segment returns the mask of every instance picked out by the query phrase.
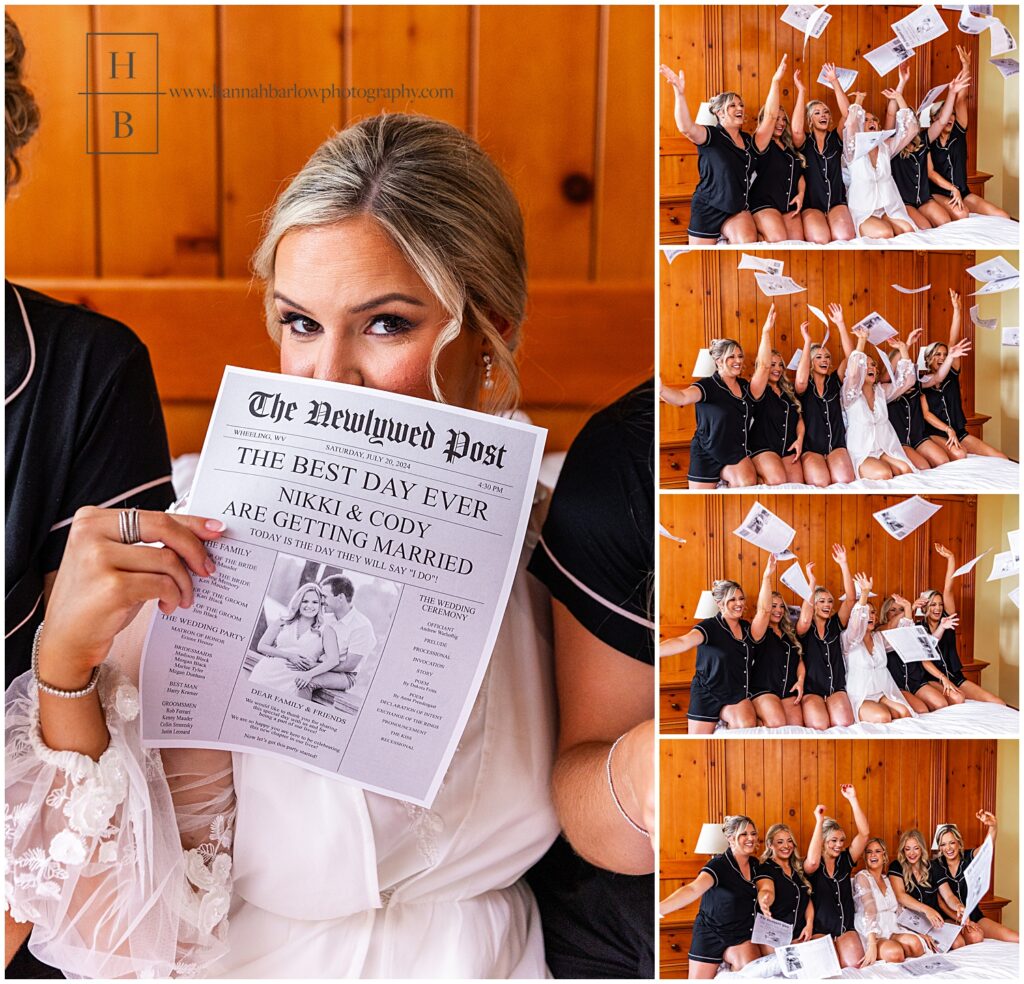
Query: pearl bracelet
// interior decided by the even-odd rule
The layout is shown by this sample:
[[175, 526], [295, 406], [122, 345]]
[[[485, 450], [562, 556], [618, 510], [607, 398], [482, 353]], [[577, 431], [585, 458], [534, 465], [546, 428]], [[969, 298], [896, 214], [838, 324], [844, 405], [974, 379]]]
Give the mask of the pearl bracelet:
[[606, 774], [608, 787], [615, 806], [621, 815], [633, 829], [649, 839], [650, 832], [635, 822], [628, 814], [623, 807], [615, 789], [612, 776], [612, 758], [617, 747], [626, 735], [622, 734], [611, 746], [606, 762]]
[[47, 684], [40, 678], [38, 666], [38, 658], [39, 642], [44, 622], [40, 622], [34, 637], [31, 652], [31, 667], [34, 680], [39, 691], [54, 697], [69, 699], [75, 699], [87, 696], [96, 689], [99, 678], [99, 666], [94, 667], [89, 683], [83, 688], [78, 690], [66, 690], [53, 687]]

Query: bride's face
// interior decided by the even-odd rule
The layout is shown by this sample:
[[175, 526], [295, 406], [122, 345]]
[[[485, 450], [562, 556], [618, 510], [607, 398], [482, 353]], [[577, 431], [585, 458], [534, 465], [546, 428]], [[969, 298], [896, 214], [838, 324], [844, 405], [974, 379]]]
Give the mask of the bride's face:
[[[440, 303], [376, 221], [370, 216], [358, 216], [325, 226], [294, 229], [281, 238], [275, 255], [274, 298], [281, 325], [281, 371], [286, 374], [347, 383], [432, 400], [429, 368], [432, 346], [448, 320]], [[482, 351], [482, 337], [464, 327], [438, 358], [438, 380], [448, 402], [474, 410], [478, 405]]]
[[314, 618], [319, 613], [321, 608], [320, 597], [317, 592], [312, 590], [306, 592], [301, 599], [299, 609], [301, 615], [310, 618]]

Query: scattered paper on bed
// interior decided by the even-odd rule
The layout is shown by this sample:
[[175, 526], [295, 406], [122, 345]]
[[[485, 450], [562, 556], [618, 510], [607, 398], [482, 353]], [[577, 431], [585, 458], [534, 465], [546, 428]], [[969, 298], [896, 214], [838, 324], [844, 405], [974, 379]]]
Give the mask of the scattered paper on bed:
[[1014, 604], [1019, 610], [1020, 607], [1020, 601], [1019, 599], [1020, 589], [1019, 585], [1009, 592], [1009, 597]]
[[919, 116], [925, 109], [929, 108], [948, 87], [949, 82], [936, 86], [929, 90], [922, 100], [917, 110]]
[[674, 535], [663, 525], [659, 523], [659, 532], [661, 536], [682, 544], [686, 544], [687, 541], [683, 538], [678, 537]]
[[[927, 917], [920, 913], [905, 907], [900, 907], [897, 913], [897, 925], [925, 936], [931, 936], [936, 943], [939, 951], [943, 953], [948, 951], [960, 932], [960, 927], [952, 923], [944, 923], [938, 928], [933, 927]], [[924, 961], [936, 959], [934, 955], [930, 955], [921, 959]], [[914, 960], [903, 963], [904, 967], [915, 962]], [[916, 961], [922, 966], [922, 961]]]
[[733, 531], [736, 535], [760, 548], [777, 555], [786, 553], [795, 535], [795, 530], [756, 500], [739, 528]]
[[1002, 331], [1002, 346], [1007, 347], [1019, 347], [1019, 327], [1004, 327]]
[[868, 339], [873, 345], [877, 346], [888, 339], [898, 334], [895, 328], [882, 316], [877, 312], [872, 312], [851, 328], [851, 332], [855, 332], [859, 329], [866, 331]]
[[690, 252], [692, 248], [686, 247], [661, 247], [666, 259], [670, 264], [681, 254]]
[[[836, 67], [835, 71], [837, 79], [843, 92], [848, 92], [860, 72], [856, 70], [846, 68]], [[831, 88], [832, 84], [825, 76], [825, 71], [823, 67], [816, 81], [819, 83]]]
[[909, 295], [925, 292], [931, 288], [931, 284], [930, 283], [918, 288], [907, 288], [897, 284], [891, 284], [892, 288], [901, 293]]
[[986, 837], [981, 844], [975, 851], [971, 862], [964, 868], [962, 872], [967, 891], [967, 897], [964, 901], [964, 914], [959, 924], [964, 925], [988, 889], [990, 884], [993, 852], [992, 847], [992, 842]]
[[[942, 956], [931, 954], [925, 956], [904, 961], [898, 966], [901, 972], [908, 975], [918, 977], [931, 977], [946, 972], [958, 970], [958, 966]], [[942, 952], [946, 952], [947, 948], [942, 948]]]
[[694, 120], [695, 123], [707, 126], [716, 126], [718, 121], [716, 116], [710, 111], [710, 102], [701, 102]]
[[1017, 48], [1017, 42], [1013, 35], [1003, 22], [996, 18], [990, 18], [990, 30], [991, 44], [990, 55], [995, 56], [1004, 54], [1013, 51]]
[[987, 17], [977, 16], [971, 12], [970, 7], [965, 5], [961, 10], [961, 14], [958, 22], [958, 26], [961, 32], [974, 35], [980, 34], [989, 28], [989, 21]]
[[873, 50], [866, 52], [863, 57], [868, 61], [879, 75], [883, 77], [913, 56], [915, 52], [896, 37], [887, 43]]
[[933, 504], [917, 495], [874, 513], [874, 517], [896, 540], [902, 540], [924, 523], [940, 510], [941, 506]]
[[972, 321], [976, 326], [991, 330], [996, 328], [998, 320], [997, 318], [985, 319], [979, 318], [979, 305], [973, 305], [970, 309], [970, 316]]
[[794, 371], [797, 369], [802, 357], [802, 349], [798, 349], [794, 354], [787, 366], [787, 370]]
[[798, 285], [791, 277], [759, 272], [755, 272], [754, 276], [760, 290], [767, 296], [787, 295], [805, 291], [805, 287]]
[[1019, 560], [1016, 558], [1011, 550], [998, 553], [993, 557], [993, 565], [990, 574], [986, 580], [989, 582], [1006, 578], [1019, 573]]
[[744, 253], [741, 253], [741, 258], [737, 269], [743, 270], [748, 269], [776, 275], [781, 275], [784, 267], [784, 261], [782, 260], [756, 256]]
[[780, 576], [780, 582], [785, 585], [802, 599], [807, 600], [810, 596], [810, 587], [803, 570], [798, 562], [787, 568]]
[[989, 548], [973, 559], [962, 565], [953, 572], [953, 577], [955, 578], [963, 575], [971, 571], [978, 562], [985, 556], [990, 553], [992, 548]]
[[895, 134], [897, 130], [868, 131], [858, 132], [855, 137], [855, 146], [854, 161], [863, 158], [876, 148], [880, 146], [888, 139]]
[[881, 635], [904, 663], [910, 663], [933, 660], [936, 655], [936, 641], [922, 624], [881, 631]]
[[832, 18], [825, 8], [810, 4], [792, 4], [787, 6], [780, 18], [782, 22], [797, 29], [807, 37], [819, 38]]
[[841, 969], [831, 935], [822, 937], [799, 944], [793, 944], [775, 949], [781, 971], [786, 978], [795, 979], [821, 979], [841, 976]]
[[1014, 59], [999, 57], [989, 59], [990, 64], [996, 67], [1004, 79], [1017, 75], [1019, 72], [1019, 62]]
[[910, 14], [891, 25], [893, 31], [897, 38], [906, 46], [910, 48], [915, 48], [927, 43], [945, 34], [948, 30], [941, 16], [934, 5], [925, 5], [913, 10]]
[[766, 917], [761, 913], [756, 913], [755, 917], [751, 942], [755, 944], [762, 944], [774, 947], [784, 946], [790, 944], [792, 940], [794, 926], [789, 922]]
[[975, 280], [986, 283], [1019, 276], [1019, 271], [1001, 255], [994, 258], [984, 261], [966, 269], [967, 273]]

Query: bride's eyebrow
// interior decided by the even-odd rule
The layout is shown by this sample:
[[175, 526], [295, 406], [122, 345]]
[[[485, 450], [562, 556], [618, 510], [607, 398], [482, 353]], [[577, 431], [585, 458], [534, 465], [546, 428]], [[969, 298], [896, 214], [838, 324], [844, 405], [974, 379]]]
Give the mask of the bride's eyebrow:
[[[361, 313], [395, 301], [403, 302], [413, 306], [422, 307], [426, 306], [424, 302], [412, 296], [398, 292], [392, 292], [371, 299], [348, 309], [349, 313]], [[312, 313], [296, 302], [275, 290], [273, 297], [304, 314], [312, 315]]]

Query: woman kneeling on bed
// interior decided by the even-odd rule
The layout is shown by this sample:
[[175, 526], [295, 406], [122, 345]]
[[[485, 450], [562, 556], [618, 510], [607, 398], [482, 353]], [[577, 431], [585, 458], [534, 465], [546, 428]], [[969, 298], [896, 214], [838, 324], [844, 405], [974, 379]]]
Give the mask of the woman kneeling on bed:
[[[776, 823], [769, 828], [765, 840], [765, 849], [760, 858], [758, 873], [756, 877], [758, 906], [766, 917], [791, 924], [794, 928], [793, 943], [807, 942], [813, 938], [814, 906], [811, 897], [811, 885], [806, 876], [791, 827], [782, 823]], [[758, 944], [762, 955], [774, 953], [774, 948], [766, 944]]]
[[858, 832], [847, 849], [845, 832], [837, 820], [825, 817], [826, 806], [819, 804], [814, 808], [815, 826], [804, 862], [804, 870], [810, 882], [815, 903], [814, 924], [815, 935], [832, 935], [840, 964], [844, 967], [858, 967], [865, 956], [863, 945], [855, 927], [855, 911], [852, 886], [853, 869], [862, 855], [870, 837], [868, 820], [859, 802], [853, 785], [842, 784], [839, 791], [850, 803]]
[[[954, 824], [944, 824], [937, 830], [936, 841], [938, 849], [933, 867], [939, 892], [939, 904], [948, 916], [958, 923], [963, 919], [968, 892], [964, 871], [974, 857], [975, 850], [965, 848], [961, 833]], [[963, 939], [967, 944], [980, 942], [984, 939], [993, 939], [1014, 943], [1019, 943], [1019, 933], [984, 915], [977, 905], [964, 924]], [[979, 810], [976, 815], [977, 819], [988, 828], [986, 839], [994, 845], [997, 831], [997, 818], [989, 811]]]
[[724, 962], [732, 972], [761, 957], [760, 948], [751, 942], [757, 896], [758, 863], [755, 856], [758, 840], [756, 827], [746, 815], [725, 817], [722, 828], [730, 846], [724, 853], [713, 856], [693, 881], [672, 893], [660, 903], [659, 912], [663, 916], [700, 900], [700, 907], [693, 926], [691, 947], [688, 954], [690, 979], [713, 979]]

